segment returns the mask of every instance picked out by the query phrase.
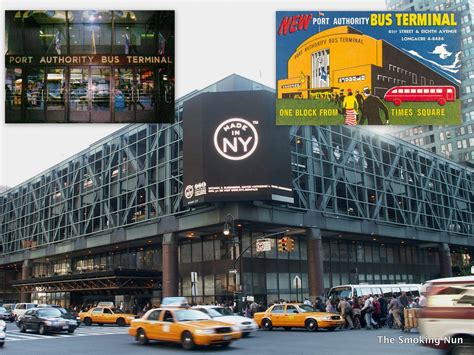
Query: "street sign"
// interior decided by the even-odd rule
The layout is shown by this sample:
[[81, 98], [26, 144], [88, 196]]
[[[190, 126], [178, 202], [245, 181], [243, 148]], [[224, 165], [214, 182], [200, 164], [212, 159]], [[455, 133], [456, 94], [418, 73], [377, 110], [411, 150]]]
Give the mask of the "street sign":
[[237, 274], [237, 270], [235, 269], [230, 269], [229, 272], [229, 274]]
[[296, 290], [300, 289], [302, 285], [302, 281], [300, 277], [297, 274], [293, 279], [293, 286]]
[[247, 301], [252, 302], [254, 301], [254, 296], [248, 296], [246, 297]]
[[197, 277], [197, 272], [191, 272], [191, 294], [193, 298], [197, 295], [197, 289], [196, 285], [198, 276]]
[[258, 239], [256, 243], [256, 252], [259, 253], [264, 252], [271, 251], [272, 242], [271, 239]]

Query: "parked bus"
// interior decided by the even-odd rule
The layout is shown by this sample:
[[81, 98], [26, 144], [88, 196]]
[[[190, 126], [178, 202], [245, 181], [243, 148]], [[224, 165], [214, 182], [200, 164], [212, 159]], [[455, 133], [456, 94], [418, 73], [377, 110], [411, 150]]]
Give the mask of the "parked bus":
[[402, 102], [436, 102], [442, 106], [446, 104], [446, 102], [454, 102], [456, 99], [456, 90], [454, 86], [395, 86], [387, 91], [384, 97], [385, 101], [389, 102], [393, 102], [395, 106], [400, 106]]
[[328, 298], [346, 298], [359, 297], [367, 295], [382, 295], [386, 297], [390, 297], [393, 295], [399, 296], [402, 292], [406, 292], [408, 296], [415, 297], [420, 296], [421, 284], [375, 284], [377, 285], [362, 284], [358, 285], [344, 285], [332, 287], [328, 293]]

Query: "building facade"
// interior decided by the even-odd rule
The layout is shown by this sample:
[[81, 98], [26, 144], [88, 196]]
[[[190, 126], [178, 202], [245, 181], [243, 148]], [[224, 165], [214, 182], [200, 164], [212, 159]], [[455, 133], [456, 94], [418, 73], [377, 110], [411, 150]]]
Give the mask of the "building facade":
[[447, 157], [457, 162], [474, 165], [474, 141], [472, 133], [474, 123], [474, 48], [472, 20], [474, 11], [472, 1], [464, 0], [386, 0], [387, 6], [389, 11], [459, 11], [461, 20], [461, 37], [462, 45], [461, 68], [461, 86], [462, 116], [463, 124], [458, 127], [438, 126], [422, 126], [409, 128], [395, 132], [396, 136], [436, 153]]
[[174, 101], [174, 11], [6, 11], [6, 99], [5, 103], [6, 123], [82, 122], [103, 123], [138, 122], [161, 123], [172, 122]]
[[[281, 298], [294, 300], [321, 295], [330, 287], [338, 284], [420, 282], [440, 276], [451, 275], [453, 265], [459, 273], [469, 265], [474, 249], [474, 220], [473, 171], [444, 158], [392, 137], [378, 135], [368, 130], [343, 126], [325, 127], [291, 127], [287, 142], [291, 151], [291, 179], [294, 203], [279, 201], [223, 201], [186, 208], [183, 202], [183, 118], [185, 102], [204, 92], [274, 91], [234, 74], [202, 90], [192, 92], [176, 102], [176, 123], [168, 125], [130, 125], [95, 143], [87, 149], [0, 195], [0, 297], [4, 302], [23, 300], [44, 301], [65, 304], [87, 304], [105, 300], [122, 301], [128, 306], [176, 294], [187, 296], [197, 303], [231, 300], [236, 294], [253, 295], [257, 301], [271, 302]], [[277, 251], [276, 240], [288, 234], [295, 240], [295, 250], [290, 253]], [[257, 253], [254, 242], [263, 237], [271, 239], [275, 245], [271, 251]], [[192, 282], [191, 275], [195, 271], [198, 278]], [[302, 280], [301, 284], [293, 282], [297, 276]], [[265, 118], [273, 122], [275, 116]]]
[[298, 46], [288, 61], [288, 79], [278, 80], [278, 98], [300, 98], [307, 99], [317, 94], [326, 93], [337, 93], [341, 90], [363, 91], [367, 86], [376, 96], [383, 97], [387, 90], [394, 86], [401, 85], [452, 85], [456, 87], [456, 92], [460, 92], [458, 84], [446, 78], [387, 42], [373, 38], [349, 26], [340, 26], [323, 31], [312, 36]]

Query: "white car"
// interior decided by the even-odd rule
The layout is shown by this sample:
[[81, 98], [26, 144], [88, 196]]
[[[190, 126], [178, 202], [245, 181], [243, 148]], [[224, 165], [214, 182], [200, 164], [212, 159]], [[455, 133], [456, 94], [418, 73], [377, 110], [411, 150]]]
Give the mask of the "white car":
[[422, 291], [427, 292], [427, 303], [426, 307], [422, 308], [419, 317], [419, 328], [421, 335], [427, 339], [423, 344], [429, 346], [447, 350], [449, 354], [474, 354], [474, 276], [464, 276], [462, 277], [454, 277], [432, 280], [427, 282]]
[[253, 319], [233, 314], [229, 309], [223, 307], [210, 305], [200, 305], [192, 307], [192, 308], [203, 312], [207, 314], [212, 318], [219, 321], [231, 324], [238, 327], [242, 333], [242, 337], [247, 337], [253, 332], [258, 331], [258, 325]]
[[4, 343], [5, 343], [6, 333], [5, 334], [6, 328], [6, 323], [2, 320], [0, 320], [0, 347], [3, 347]]
[[15, 307], [12, 312], [12, 314], [15, 320], [16, 321], [20, 320], [27, 310], [34, 308], [35, 308], [39, 305], [32, 303], [17, 303], [15, 306]]

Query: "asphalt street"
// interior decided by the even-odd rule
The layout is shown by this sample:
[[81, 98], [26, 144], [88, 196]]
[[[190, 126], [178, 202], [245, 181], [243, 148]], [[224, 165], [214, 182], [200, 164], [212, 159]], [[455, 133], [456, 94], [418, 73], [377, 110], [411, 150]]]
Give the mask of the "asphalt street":
[[[405, 333], [392, 329], [340, 331], [329, 332], [321, 330], [313, 334], [303, 330], [292, 330], [288, 331], [276, 329], [270, 332], [258, 331], [254, 336], [234, 342], [228, 349], [222, 349], [218, 347], [202, 348], [186, 352], [179, 345], [153, 342], [146, 346], [142, 346], [135, 342], [133, 338], [128, 335], [127, 328], [120, 328], [113, 326], [98, 326], [86, 327], [82, 326], [72, 335], [62, 334], [43, 336], [31, 333], [21, 334], [14, 324], [9, 324], [7, 332], [7, 341], [0, 351], [6, 354], [98, 354], [102, 355], [135, 354], [167, 354], [181, 354], [185, 353], [200, 354], [226, 353], [231, 355], [244, 354], [257, 354], [261, 355], [272, 354], [353, 354], [376, 355], [424, 354], [441, 355], [439, 351], [416, 344], [407, 344], [407, 339], [418, 340], [420, 336], [417, 332]], [[393, 339], [393, 344], [388, 343], [388, 339]]]

